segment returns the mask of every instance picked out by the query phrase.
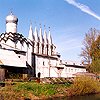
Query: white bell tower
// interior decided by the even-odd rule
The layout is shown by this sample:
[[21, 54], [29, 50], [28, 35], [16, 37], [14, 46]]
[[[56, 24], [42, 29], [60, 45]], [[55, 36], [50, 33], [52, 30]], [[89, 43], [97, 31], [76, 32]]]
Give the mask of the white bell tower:
[[17, 29], [18, 19], [15, 15], [13, 15], [11, 11], [10, 16], [9, 14], [6, 18], [6, 33], [12, 32], [13, 33], [17, 33]]

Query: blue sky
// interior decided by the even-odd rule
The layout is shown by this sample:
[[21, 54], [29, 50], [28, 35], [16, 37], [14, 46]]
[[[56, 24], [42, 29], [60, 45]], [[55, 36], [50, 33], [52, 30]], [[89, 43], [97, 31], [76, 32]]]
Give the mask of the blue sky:
[[81, 52], [82, 44], [85, 34], [91, 27], [93, 28], [100, 29], [100, 0], [0, 0], [0, 33], [5, 32], [5, 18], [9, 13], [12, 10], [14, 14], [18, 17], [19, 20], [18, 25], [18, 32], [21, 33], [26, 36], [27, 38], [29, 29], [30, 21], [31, 20], [33, 28], [33, 30], [36, 25], [39, 29], [39, 24], [41, 23], [42, 25], [42, 27], [43, 29], [45, 24], [48, 33], [48, 27], [51, 27], [51, 33], [53, 40], [54, 43], [57, 47], [57, 51], [60, 52], [61, 56], [62, 59], [67, 60], [77, 61], [81, 61], [81, 59], [79, 56]]

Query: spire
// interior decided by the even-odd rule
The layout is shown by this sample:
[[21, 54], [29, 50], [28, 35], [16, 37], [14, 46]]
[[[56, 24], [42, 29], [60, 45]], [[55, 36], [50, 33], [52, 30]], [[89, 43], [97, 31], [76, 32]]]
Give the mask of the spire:
[[44, 43], [48, 44], [47, 43], [47, 36], [45, 26], [44, 24], [44, 37], [43, 35]]
[[40, 35], [39, 33], [40, 42], [43, 43], [42, 31], [41, 24], [40, 25]]
[[12, 13], [13, 9], [12, 7], [10, 10], [10, 14], [13, 15], [13, 11]]
[[38, 42], [38, 32], [36, 26], [35, 28], [34, 34], [35, 40], [36, 41]]
[[32, 41], [34, 40], [33, 35], [32, 23], [31, 22], [30, 26], [28, 39]]
[[49, 28], [49, 32], [48, 37], [48, 43], [51, 44], [52, 44], [52, 39], [50, 30], [50, 26]]

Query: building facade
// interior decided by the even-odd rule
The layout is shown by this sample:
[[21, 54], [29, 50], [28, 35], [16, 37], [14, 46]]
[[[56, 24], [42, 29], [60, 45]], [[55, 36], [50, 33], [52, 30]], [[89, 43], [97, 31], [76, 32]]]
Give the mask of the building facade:
[[[29, 30], [29, 34], [28, 38], [26, 38], [21, 34], [17, 32], [17, 30], [18, 18], [14, 15], [11, 12], [6, 18], [6, 29], [5, 33], [0, 34], [0, 68], [5, 72], [4, 75], [14, 73], [18, 74], [20, 73], [24, 75], [26, 75], [26, 74], [33, 77], [41, 77], [41, 78], [46, 77], [67, 77], [65, 73], [66, 73], [66, 66], [60, 62], [60, 54], [56, 52], [56, 47], [53, 42], [52, 39], [51, 34], [49, 29], [48, 36], [47, 35], [46, 29], [42, 30], [41, 26], [39, 30], [37, 30], [36, 26], [33, 32], [32, 23], [30, 26]], [[40, 76], [39, 75], [40, 73]]]

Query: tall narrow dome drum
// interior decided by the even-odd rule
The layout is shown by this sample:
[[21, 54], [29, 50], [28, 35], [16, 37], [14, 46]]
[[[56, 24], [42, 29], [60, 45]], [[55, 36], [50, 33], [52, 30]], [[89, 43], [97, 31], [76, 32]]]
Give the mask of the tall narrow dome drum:
[[17, 33], [17, 29], [18, 19], [15, 15], [13, 15], [11, 11], [10, 16], [9, 14], [6, 18], [6, 33], [12, 32], [13, 33]]

